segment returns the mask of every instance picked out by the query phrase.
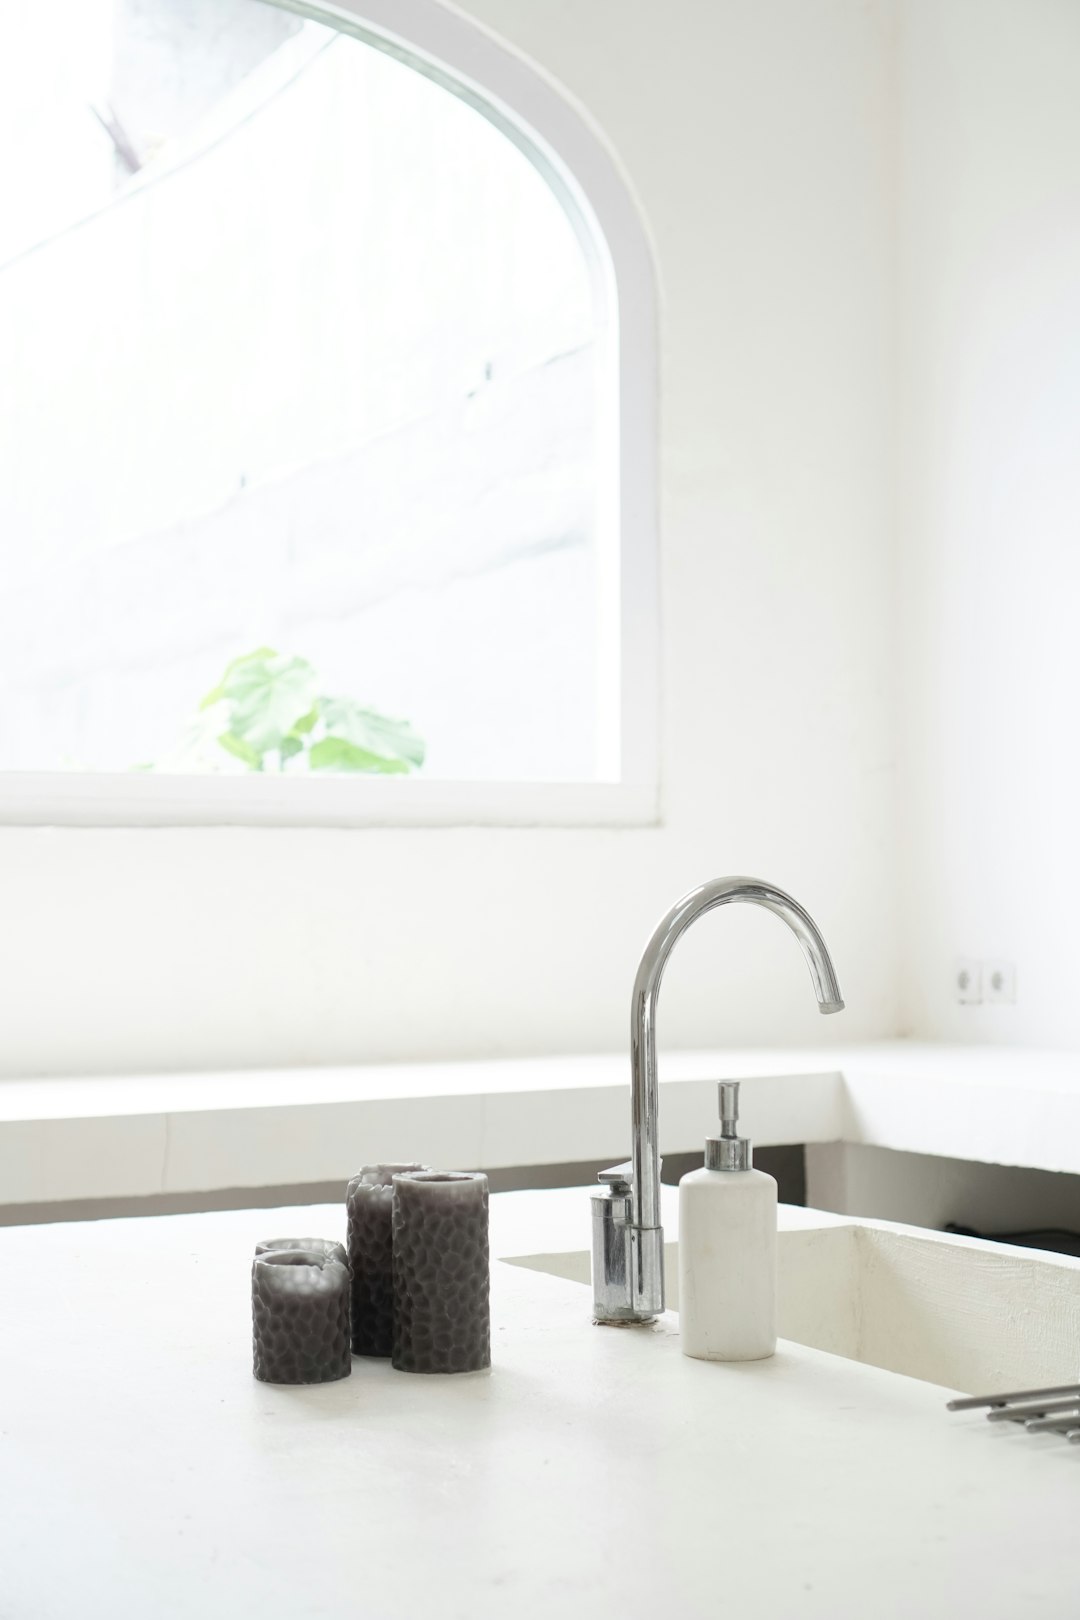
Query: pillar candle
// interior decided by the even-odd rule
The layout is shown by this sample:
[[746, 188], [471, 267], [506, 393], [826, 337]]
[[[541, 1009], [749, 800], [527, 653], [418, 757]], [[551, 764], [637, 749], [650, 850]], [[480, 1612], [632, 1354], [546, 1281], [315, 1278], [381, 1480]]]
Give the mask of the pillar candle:
[[485, 1174], [415, 1170], [393, 1177], [393, 1267], [394, 1301], [393, 1367], [410, 1372], [473, 1372], [490, 1366], [488, 1182]]
[[420, 1163], [365, 1165], [348, 1183], [346, 1206], [349, 1263], [352, 1271], [351, 1316], [351, 1343], [354, 1354], [375, 1357], [390, 1357], [392, 1349], [393, 1315], [392, 1240], [392, 1180], [396, 1173], [425, 1169]]
[[343, 1244], [333, 1240], [318, 1238], [281, 1238], [272, 1240], [263, 1240], [256, 1244], [255, 1251], [256, 1256], [265, 1253], [301, 1250], [311, 1251], [339, 1261], [343, 1266], [348, 1264], [346, 1250]]
[[349, 1269], [340, 1245], [317, 1239], [318, 1247], [302, 1249], [288, 1246], [296, 1240], [275, 1240], [259, 1246], [252, 1263], [253, 1356], [255, 1377], [262, 1381], [285, 1384], [313, 1384], [345, 1378], [352, 1371], [349, 1344]]

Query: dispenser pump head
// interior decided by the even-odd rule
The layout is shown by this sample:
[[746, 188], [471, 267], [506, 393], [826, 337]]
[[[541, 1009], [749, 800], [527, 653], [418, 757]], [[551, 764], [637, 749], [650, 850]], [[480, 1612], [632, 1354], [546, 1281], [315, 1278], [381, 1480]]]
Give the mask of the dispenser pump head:
[[752, 1168], [752, 1146], [749, 1140], [737, 1134], [739, 1081], [719, 1082], [719, 1106], [721, 1125], [720, 1136], [707, 1138], [705, 1153], [705, 1167], [710, 1170], [727, 1171], [746, 1171]]

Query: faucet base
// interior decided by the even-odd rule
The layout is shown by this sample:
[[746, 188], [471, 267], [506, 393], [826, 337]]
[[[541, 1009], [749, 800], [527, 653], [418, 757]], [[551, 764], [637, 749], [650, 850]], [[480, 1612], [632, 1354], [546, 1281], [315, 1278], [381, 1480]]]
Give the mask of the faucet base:
[[630, 1180], [608, 1171], [611, 1181], [592, 1196], [592, 1273], [594, 1297], [593, 1319], [600, 1325], [628, 1325], [651, 1322], [664, 1308], [663, 1228], [643, 1228], [632, 1225]]

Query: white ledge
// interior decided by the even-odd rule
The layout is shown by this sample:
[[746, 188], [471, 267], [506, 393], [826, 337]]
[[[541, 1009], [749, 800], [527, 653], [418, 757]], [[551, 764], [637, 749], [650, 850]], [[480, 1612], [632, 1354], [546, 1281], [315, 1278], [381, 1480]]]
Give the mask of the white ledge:
[[46, 772], [0, 772], [0, 825], [101, 827], [250, 826], [295, 827], [644, 826], [658, 823], [658, 799], [655, 787], [643, 782], [511, 783], [441, 782], [427, 779], [354, 777], [270, 778], [237, 775], [193, 777], [128, 773]]
[[[208, 1074], [0, 1081], [0, 1206], [323, 1183], [347, 1176], [361, 1162], [408, 1157], [485, 1169], [586, 1161], [628, 1153], [628, 1061], [620, 1055], [503, 1061]], [[969, 1160], [1080, 1173], [1080, 1054], [887, 1042], [865, 1046], [668, 1053], [662, 1058], [661, 1141], [667, 1154], [697, 1150], [715, 1114], [714, 1081], [726, 1077], [747, 1078], [742, 1107], [746, 1130], [758, 1144], [849, 1142]]]

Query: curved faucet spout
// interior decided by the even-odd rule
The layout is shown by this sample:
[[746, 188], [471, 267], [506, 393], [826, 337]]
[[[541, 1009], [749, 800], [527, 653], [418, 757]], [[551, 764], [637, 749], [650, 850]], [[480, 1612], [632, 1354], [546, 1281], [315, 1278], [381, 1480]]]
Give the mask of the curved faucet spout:
[[764, 906], [782, 919], [795, 934], [807, 961], [821, 1013], [838, 1013], [844, 1007], [840, 986], [825, 942], [809, 914], [793, 897], [767, 883], [744, 877], [715, 878], [684, 895], [659, 922], [644, 951], [634, 984], [631, 1015], [632, 1175], [624, 1168], [601, 1175], [609, 1187], [608, 1194], [594, 1196], [594, 1276], [595, 1314], [598, 1321], [648, 1321], [664, 1308], [664, 1264], [660, 1206], [660, 1171], [656, 1021], [658, 995], [663, 973], [675, 943], [698, 917], [720, 905], [743, 902]]
[[657, 999], [664, 970], [676, 941], [697, 918], [720, 905], [743, 902], [764, 906], [785, 921], [797, 938], [808, 964], [821, 1013], [838, 1013], [844, 1006], [840, 985], [824, 940], [809, 914], [793, 897], [771, 885], [748, 877], [728, 877], [711, 880], [684, 895], [660, 921], [645, 948], [634, 983], [631, 1016], [631, 1047], [633, 1203], [633, 1225], [647, 1228], [660, 1226], [660, 1162], [658, 1128], [658, 1078], [656, 1036]]

